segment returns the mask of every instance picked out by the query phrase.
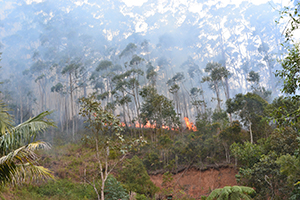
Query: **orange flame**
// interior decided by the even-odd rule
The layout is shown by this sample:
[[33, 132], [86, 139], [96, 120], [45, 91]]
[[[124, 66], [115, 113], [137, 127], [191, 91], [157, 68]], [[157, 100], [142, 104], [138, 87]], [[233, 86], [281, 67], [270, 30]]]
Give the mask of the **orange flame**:
[[[156, 124], [150, 124], [149, 120], [145, 125], [141, 124], [138, 123], [138, 122], [134, 124], [134, 127], [137, 128], [149, 128], [154, 129], [156, 128]], [[197, 129], [195, 125], [191, 122], [188, 121], [190, 120], [186, 117], [184, 117], [185, 123], [186, 123], [186, 127], [190, 130], [195, 131], [197, 131]], [[170, 130], [169, 126], [164, 125], [163, 124], [161, 128], [164, 129]], [[121, 126], [124, 127], [127, 125], [123, 122], [121, 122]], [[127, 126], [131, 127], [131, 124], [130, 124]], [[171, 130], [176, 130], [173, 128], [171, 128]]]
[[185, 123], [186, 123], [186, 127], [190, 130], [197, 131], [197, 129], [195, 125], [191, 122], [188, 121], [190, 120], [186, 117], [184, 117]]
[[[156, 128], [156, 124], [150, 125], [152, 124], [148, 121], [145, 125], [141, 124], [138, 123], [138, 122], [134, 124], [135, 129], [136, 128], [141, 128], [139, 127], [144, 128], [149, 128], [154, 129]], [[169, 126], [162, 125], [161, 129], [162, 127], [162, 129], [166, 129], [170, 130]], [[124, 127], [127, 125], [123, 122], [121, 122], [121, 126]], [[132, 125], [130, 124], [127, 126], [131, 127]], [[174, 130], [174, 128], [170, 129], [173, 130]]]

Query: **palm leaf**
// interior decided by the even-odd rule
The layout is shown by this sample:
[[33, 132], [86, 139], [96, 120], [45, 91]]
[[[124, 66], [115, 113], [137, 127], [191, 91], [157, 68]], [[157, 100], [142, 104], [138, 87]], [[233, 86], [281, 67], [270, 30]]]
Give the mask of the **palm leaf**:
[[4, 185], [7, 183], [17, 183], [24, 182], [28, 176], [31, 180], [33, 179], [42, 178], [46, 179], [53, 178], [49, 170], [41, 166], [36, 165], [37, 156], [33, 151], [37, 149], [44, 148], [50, 148], [50, 144], [43, 142], [35, 142], [19, 148], [11, 152], [7, 155], [0, 158], [0, 185]]
[[[50, 145], [44, 142], [30, 142], [35, 140], [36, 136], [50, 126], [56, 126], [52, 120], [49, 120], [45, 117], [53, 113], [47, 111], [40, 114], [14, 127], [13, 126], [13, 120], [11, 116], [8, 112], [7, 106], [0, 100], [0, 155], [3, 155], [0, 159], [0, 186], [3, 186], [7, 183], [17, 183], [24, 182], [29, 177], [30, 180], [37, 179], [48, 179], [53, 177], [49, 170], [41, 166], [37, 166], [37, 157], [34, 151], [41, 148], [45, 149], [50, 148]], [[30, 143], [25, 146], [22, 146], [27, 143]], [[18, 148], [15, 150], [13, 149]]]
[[38, 115], [14, 127], [10, 129], [10, 132], [11, 133], [7, 132], [0, 137], [0, 150], [2, 154], [3, 155], [7, 154], [10, 151], [15, 148], [35, 140], [36, 137], [38, 133], [43, 132], [47, 127], [51, 126], [55, 127], [54, 121], [46, 119], [46, 116], [50, 115], [52, 112], [45, 111]]
[[255, 190], [252, 188], [244, 186], [224, 186], [226, 187], [213, 190], [206, 200], [233, 200], [238, 199], [249, 200], [252, 198], [248, 195], [255, 193]]
[[219, 197], [220, 193], [222, 192], [222, 188], [218, 189], [216, 189], [212, 191], [210, 195], [208, 196], [207, 200], [213, 200]]
[[9, 112], [9, 108], [8, 110], [7, 107], [2, 101], [1, 99], [0, 101], [0, 135], [4, 135], [5, 133], [10, 132], [10, 131], [12, 127], [13, 120], [11, 116], [8, 112]]

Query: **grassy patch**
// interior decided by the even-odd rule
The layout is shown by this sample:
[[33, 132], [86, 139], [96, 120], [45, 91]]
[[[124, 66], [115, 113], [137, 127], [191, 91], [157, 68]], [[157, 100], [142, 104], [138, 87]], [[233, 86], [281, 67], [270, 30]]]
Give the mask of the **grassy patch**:
[[87, 184], [71, 182], [73, 181], [66, 179], [61, 179], [56, 181], [50, 181], [46, 183], [39, 185], [25, 185], [18, 187], [14, 188], [11, 192], [13, 195], [13, 199], [20, 200], [18, 199], [31, 200], [42, 200], [46, 199], [55, 200], [68, 200], [72, 199], [73, 200], [96, 199], [97, 197], [93, 188], [93, 187]]

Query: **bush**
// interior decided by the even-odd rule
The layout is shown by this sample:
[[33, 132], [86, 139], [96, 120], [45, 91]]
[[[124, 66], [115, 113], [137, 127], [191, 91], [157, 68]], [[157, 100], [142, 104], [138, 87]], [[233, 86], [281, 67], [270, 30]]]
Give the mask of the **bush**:
[[144, 166], [142, 161], [136, 156], [135, 155], [132, 159], [128, 159], [123, 166], [123, 168], [120, 172], [119, 176], [121, 181], [124, 183], [125, 188], [129, 191], [135, 192], [141, 194], [151, 197], [155, 196], [154, 195], [158, 190], [158, 189], [153, 183], [150, 179], [150, 177], [147, 173], [145, 166]]
[[122, 187], [121, 183], [117, 181], [113, 175], [109, 175], [105, 183], [105, 190], [104, 188], [105, 198], [107, 200], [119, 200], [117, 199], [128, 200], [129, 198], [129, 196], [126, 190]]
[[75, 183], [70, 180], [62, 179], [64, 180], [50, 181], [45, 184], [38, 186], [28, 186], [27, 189], [32, 195], [38, 194], [36, 195], [38, 196], [51, 198], [49, 197], [55, 197], [59, 199], [70, 199], [74, 200], [91, 199], [96, 198], [96, 196], [93, 187], [87, 184]]

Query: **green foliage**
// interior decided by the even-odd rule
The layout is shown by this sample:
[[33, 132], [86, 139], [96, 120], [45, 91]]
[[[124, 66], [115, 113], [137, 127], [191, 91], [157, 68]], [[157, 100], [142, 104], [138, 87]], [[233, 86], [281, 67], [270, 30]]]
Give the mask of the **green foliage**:
[[146, 78], [150, 81], [152, 86], [155, 86], [156, 85], [157, 73], [155, 70], [155, 69], [151, 63], [152, 62], [149, 62], [146, 67], [147, 67], [146, 74]]
[[299, 115], [297, 110], [300, 106], [300, 102], [296, 98], [290, 97], [286, 97], [280, 96], [282, 97], [275, 98], [272, 103], [273, 104], [268, 105], [267, 109], [266, 110], [274, 121], [275, 123], [279, 125], [290, 126], [290, 125], [297, 126], [298, 119]]
[[143, 161], [144, 164], [148, 171], [149, 170], [158, 170], [156, 169], [162, 168], [162, 163], [159, 158], [160, 158], [158, 154], [155, 152], [150, 152], [146, 154]]
[[262, 133], [261, 130], [260, 126], [265, 125], [263, 124], [268, 122], [262, 120], [265, 115], [265, 109], [268, 104], [267, 101], [266, 101], [256, 94], [251, 93], [247, 93], [246, 95], [241, 94], [237, 94], [234, 99], [228, 99], [226, 102], [227, 108], [227, 112], [230, 113], [234, 113], [238, 115], [241, 119], [245, 126], [248, 126], [251, 138], [251, 142], [255, 141], [252, 137], [252, 129], [254, 134], [253, 133], [254, 138], [258, 139]]
[[248, 168], [240, 168], [239, 173], [241, 177], [240, 181], [243, 185], [247, 185], [251, 187], [255, 187], [257, 194], [257, 199], [265, 199], [269, 198], [276, 199], [284, 199], [288, 197], [290, 193], [286, 191], [291, 191], [291, 189], [287, 187], [287, 176], [280, 173], [280, 166], [276, 162], [278, 155], [273, 151], [266, 154], [261, 155], [259, 161], [255, 163], [252, 167]]
[[[116, 165], [118, 161], [123, 159], [130, 148], [135, 145], [139, 143], [139, 138], [138, 140], [126, 141], [121, 133], [122, 133], [123, 129], [120, 120], [114, 115], [108, 111], [102, 108], [101, 103], [95, 99], [94, 95], [87, 98], [84, 97], [80, 99], [81, 106], [80, 111], [80, 115], [86, 118], [87, 128], [91, 130], [92, 134], [87, 134], [85, 139], [89, 141], [92, 145], [95, 152], [95, 156], [97, 160], [95, 167], [99, 171], [95, 174], [93, 178], [93, 182], [87, 181], [94, 187], [99, 200], [100, 196], [94, 180], [100, 175], [101, 179], [101, 186], [100, 191], [101, 195], [101, 199], [104, 200], [104, 195], [105, 183], [109, 175]], [[117, 160], [115, 164], [108, 165], [109, 159], [113, 159]]]
[[134, 43], [129, 43], [124, 50], [120, 53], [119, 58], [121, 58], [121, 57], [130, 55], [137, 47]]
[[290, 154], [294, 154], [297, 149], [298, 151], [299, 147], [299, 134], [293, 128], [289, 127], [283, 127], [281, 128], [275, 129], [269, 138], [269, 143], [270, 147], [269, 147], [271, 151], [275, 151], [278, 155]]
[[[280, 19], [285, 19], [283, 18], [287, 17], [289, 18], [288, 22], [288, 24], [286, 25], [284, 30], [286, 42], [290, 41], [289, 40], [293, 41], [293, 36], [296, 30], [299, 29], [300, 23], [300, 14], [299, 10], [300, 2], [295, 2], [295, 4], [294, 6], [286, 7], [281, 11], [280, 12]], [[275, 21], [278, 23], [279, 23], [279, 21]]]
[[103, 70], [107, 70], [113, 66], [112, 62], [111, 61], [103, 60], [102, 62], [101, 60], [96, 69], [97, 72], [98, 70], [98, 72]]
[[136, 200], [147, 200], [151, 198], [147, 198], [144, 194], [139, 194], [137, 193], [135, 197]]
[[282, 97], [283, 102], [281, 103], [287, 103], [288, 99], [290, 104], [296, 109], [294, 110], [289, 110], [283, 106], [278, 107], [276, 111], [273, 116], [277, 119], [277, 117], [279, 122], [285, 121], [289, 121], [294, 122], [299, 120], [300, 118], [300, 109], [295, 105], [298, 105], [300, 96], [296, 94], [299, 89], [300, 83], [300, 82], [298, 74], [299, 74], [300, 70], [299, 68], [300, 64], [300, 49], [299, 44], [294, 44], [294, 46], [290, 48], [288, 48], [288, 53], [286, 57], [281, 62], [283, 70], [277, 70], [275, 75], [283, 79], [284, 79], [283, 87], [282, 91], [285, 93], [293, 95], [293, 98], [289, 97], [284, 99]]
[[229, 122], [229, 120], [228, 115], [226, 111], [216, 109], [213, 114], [212, 117], [212, 122], [215, 123], [220, 123], [222, 126], [222, 128], [227, 126]]
[[141, 118], [143, 123], [145, 124], [149, 121], [151, 125], [156, 125], [156, 127], [169, 126], [169, 128], [178, 128], [180, 124], [180, 122], [178, 116], [177, 116], [173, 106], [172, 101], [168, 100], [165, 96], [157, 94], [157, 90], [152, 87], [142, 87], [144, 88], [140, 91], [140, 95], [143, 97], [144, 101], [141, 107]]
[[292, 48], [288, 49], [288, 54], [284, 59], [281, 64], [283, 69], [281, 70], [277, 70], [276, 72], [276, 76], [278, 76], [284, 79], [283, 89], [281, 90], [285, 93], [290, 94], [295, 94], [297, 90], [298, 90], [300, 85], [300, 81], [298, 75], [300, 71], [299, 67], [300, 65], [300, 49], [299, 44], [295, 44]]
[[233, 121], [231, 125], [225, 128], [225, 129], [221, 131], [219, 136], [221, 139], [226, 141], [230, 143], [236, 142], [240, 142], [241, 140], [241, 136], [240, 134], [241, 130], [241, 126], [239, 122], [240, 121]]
[[105, 183], [105, 189], [104, 191], [105, 195], [105, 199], [108, 200], [117, 200], [121, 199], [124, 200], [128, 200], [129, 198], [129, 196], [126, 190], [122, 187], [121, 183], [117, 181], [113, 175], [109, 175]]
[[153, 183], [150, 179], [149, 175], [147, 173], [145, 166], [144, 166], [142, 161], [136, 156], [133, 157], [133, 158], [126, 160], [124, 164], [122, 169], [119, 174], [119, 179], [124, 185], [125, 189], [129, 190], [127, 191], [132, 191], [137, 193], [147, 195], [145, 196], [153, 197], [154, 195], [158, 190], [158, 189]]
[[267, 139], [262, 139], [258, 141], [258, 144], [252, 144], [248, 142], [241, 144], [234, 143], [231, 147], [232, 154], [236, 155], [241, 165], [237, 179], [241, 184], [257, 188], [256, 189], [257, 194], [256, 199], [262, 199], [270, 198], [277, 199], [283, 199], [292, 196], [297, 196], [297, 187], [294, 185], [299, 177], [298, 159], [296, 156], [299, 149], [298, 134], [292, 127], [281, 127], [273, 131]]
[[35, 142], [36, 136], [50, 126], [55, 126], [53, 121], [46, 119], [47, 116], [51, 114], [51, 112], [46, 111], [14, 127], [12, 121], [12, 116], [8, 112], [6, 105], [0, 101], [0, 144], [0, 155], [2, 156], [0, 159], [0, 185], [1, 187], [8, 183], [17, 183], [26, 181], [28, 177], [28, 179], [32, 180], [35, 178], [53, 178], [48, 169], [42, 167], [37, 165], [37, 158], [34, 152], [37, 149], [45, 148], [48, 149], [51, 147], [45, 142]]
[[81, 64], [80, 63], [72, 62], [72, 63], [64, 67], [61, 72], [63, 75], [68, 74], [72, 74], [74, 73], [76, 77], [79, 67], [80, 69]]
[[184, 80], [184, 74], [183, 72], [179, 72], [175, 74], [172, 78], [167, 81], [167, 85], [170, 86], [175, 85], [177, 81], [178, 82], [182, 82], [180, 81]]
[[233, 113], [237, 112], [243, 121], [247, 121], [248, 119], [255, 118], [255, 116], [260, 116], [264, 115], [264, 110], [268, 103], [258, 95], [252, 93], [248, 93], [245, 95], [241, 94], [237, 94], [234, 99], [230, 99], [226, 102], [227, 108], [227, 112], [229, 113]]
[[215, 62], [211, 62], [207, 64], [205, 68], [205, 72], [210, 72], [210, 77], [212, 81], [220, 81], [224, 78], [226, 78], [230, 75], [228, 70], [219, 63]]
[[225, 83], [224, 81], [228, 78], [230, 74], [228, 70], [221, 64], [216, 62], [208, 62], [205, 68], [205, 72], [209, 73], [209, 75], [205, 77], [202, 78], [202, 82], [207, 82], [209, 83], [209, 87], [216, 93], [216, 100], [218, 101], [217, 108], [220, 112], [221, 109], [220, 87], [220, 85], [223, 85], [223, 88], [225, 92], [227, 99], [228, 97], [227, 90], [225, 87]]
[[80, 112], [79, 114], [88, 119], [84, 122], [87, 123], [87, 127], [92, 131], [94, 135], [92, 136], [97, 137], [101, 136], [105, 138], [107, 138], [103, 142], [103, 144], [107, 143], [107, 140], [112, 136], [116, 136], [122, 141], [123, 136], [120, 135], [120, 131], [121, 133], [123, 129], [122, 127], [119, 119], [111, 113], [103, 109], [101, 105], [101, 102], [95, 100], [95, 96], [91, 96], [88, 98], [84, 97], [80, 99], [81, 107]]
[[141, 63], [141, 62], [145, 60], [139, 56], [135, 55], [134, 55], [131, 60], [130, 63], [131, 66], [137, 65]]
[[51, 92], [58, 92], [59, 93], [63, 91], [63, 87], [64, 87], [61, 83], [57, 83], [56, 85], [51, 87]]
[[276, 163], [280, 165], [280, 172], [285, 175], [287, 176], [287, 180], [289, 185], [292, 186], [297, 184], [297, 181], [299, 181], [300, 173], [300, 159], [293, 155], [287, 154], [281, 156], [277, 159]]
[[257, 73], [252, 70], [252, 71], [249, 72], [248, 76], [247, 81], [252, 82], [258, 84], [259, 83], [259, 79], [260, 79], [259, 73]]
[[72, 182], [71, 180], [65, 179], [58, 179], [60, 180], [53, 181], [49, 181], [46, 183], [36, 186], [38, 185], [24, 185], [24, 187], [17, 188], [13, 191], [15, 198], [20, 197], [17, 199], [37, 199], [35, 200], [44, 199], [50, 199], [57, 200], [55, 199], [67, 200], [71, 200], [94, 199], [96, 198], [93, 187], [87, 184], [77, 183]]
[[243, 166], [251, 167], [256, 163], [258, 162], [264, 151], [261, 145], [253, 144], [249, 143], [251, 142], [246, 142], [243, 144], [237, 143], [233, 143], [230, 148], [232, 153], [236, 156], [237, 156], [239, 160]]
[[162, 179], [163, 177], [162, 187], [163, 185], [163, 191], [162, 191], [164, 195], [169, 195], [173, 193], [174, 184], [172, 184], [173, 178], [173, 177], [172, 173], [168, 172], [166, 172], [165, 174], [164, 172]]
[[207, 200], [242, 200], [251, 200], [251, 198], [252, 197], [248, 196], [255, 193], [255, 190], [252, 188], [243, 186], [226, 186], [223, 188], [213, 190], [209, 196], [208, 195]]

